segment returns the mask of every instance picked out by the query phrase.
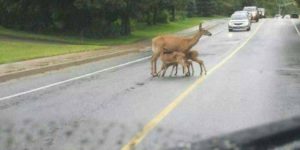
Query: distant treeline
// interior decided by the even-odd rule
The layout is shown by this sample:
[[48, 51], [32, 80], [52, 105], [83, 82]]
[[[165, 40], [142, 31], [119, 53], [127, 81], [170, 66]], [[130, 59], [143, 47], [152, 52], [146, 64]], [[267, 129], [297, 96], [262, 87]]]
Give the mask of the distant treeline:
[[235, 10], [240, 9], [245, 5], [259, 5], [262, 7], [266, 7], [270, 10], [276, 9], [275, 2], [268, 0], [257, 0], [259, 4], [254, 0], [0, 0], [0, 25], [11, 28], [22, 30], [38, 32], [69, 33], [89, 37], [112, 37], [116, 36], [129, 35], [134, 28], [138, 24], [154, 25], [160, 23], [166, 23], [187, 17], [220, 15], [227, 16]]
[[300, 0], [295, 0], [299, 8], [300, 4]]

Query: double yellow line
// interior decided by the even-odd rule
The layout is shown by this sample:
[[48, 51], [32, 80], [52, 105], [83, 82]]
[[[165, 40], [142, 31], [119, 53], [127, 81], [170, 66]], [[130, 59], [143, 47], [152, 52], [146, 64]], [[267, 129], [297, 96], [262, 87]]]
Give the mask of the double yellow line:
[[147, 136], [149, 132], [155, 128], [162, 120], [180, 104], [181, 104], [186, 97], [198, 86], [204, 81], [206, 77], [210, 76], [212, 74], [229, 60], [240, 50], [253, 38], [260, 28], [264, 22], [263, 22], [256, 28], [255, 32], [252, 33], [249, 38], [245, 41], [238, 47], [234, 50], [225, 58], [219, 63], [210, 70], [209, 70], [207, 75], [206, 76], [202, 76], [191, 85], [182, 93], [171, 103], [166, 107], [157, 115], [149, 122], [144, 126], [142, 130], [135, 135], [127, 144], [123, 146], [121, 150], [131, 150], [135, 148], [137, 144], [138, 144]]

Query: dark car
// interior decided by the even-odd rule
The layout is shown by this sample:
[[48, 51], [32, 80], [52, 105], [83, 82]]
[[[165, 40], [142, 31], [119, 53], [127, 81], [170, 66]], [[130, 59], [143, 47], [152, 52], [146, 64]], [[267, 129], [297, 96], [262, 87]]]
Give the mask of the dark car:
[[291, 18], [299, 18], [299, 14], [293, 13], [292, 15], [291, 13]]
[[265, 12], [265, 8], [258, 8], [259, 12], [260, 19], [261, 18], [265, 18], [266, 17]]
[[251, 20], [256, 20], [254, 21], [258, 22], [260, 17], [259, 16], [259, 12], [257, 7], [255, 6], [245, 6], [243, 10], [246, 11], [248, 11], [251, 15]]

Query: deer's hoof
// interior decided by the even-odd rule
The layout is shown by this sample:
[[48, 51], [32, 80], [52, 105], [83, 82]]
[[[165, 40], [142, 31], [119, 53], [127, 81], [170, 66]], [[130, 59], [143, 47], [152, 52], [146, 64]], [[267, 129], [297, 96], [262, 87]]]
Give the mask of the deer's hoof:
[[160, 76], [156, 73], [151, 73], [152, 77], [158, 77]]

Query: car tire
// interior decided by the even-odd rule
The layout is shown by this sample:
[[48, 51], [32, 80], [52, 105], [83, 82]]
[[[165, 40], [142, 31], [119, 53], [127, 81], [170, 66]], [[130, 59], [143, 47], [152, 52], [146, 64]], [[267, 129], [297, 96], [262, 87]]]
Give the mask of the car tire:
[[250, 26], [247, 30], [247, 31], [251, 31], [251, 27]]

